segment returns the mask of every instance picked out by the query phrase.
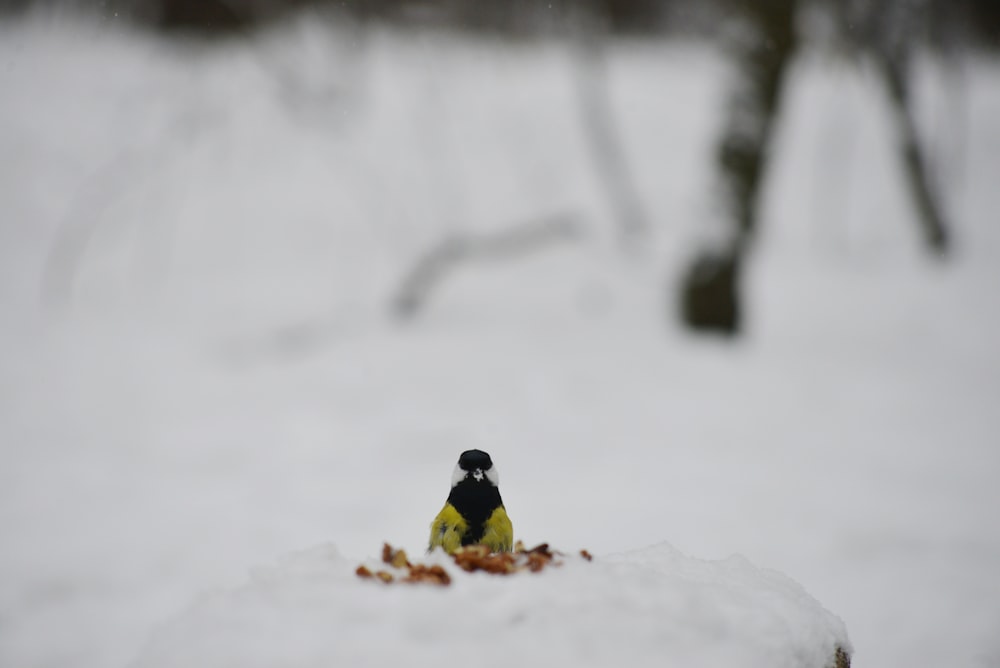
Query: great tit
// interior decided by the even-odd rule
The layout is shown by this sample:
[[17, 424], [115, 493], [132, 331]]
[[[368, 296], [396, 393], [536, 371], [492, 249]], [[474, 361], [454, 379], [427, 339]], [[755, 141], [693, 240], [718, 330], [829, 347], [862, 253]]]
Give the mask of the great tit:
[[441, 546], [449, 555], [462, 545], [483, 544], [495, 552], [510, 552], [513, 547], [513, 534], [512, 525], [503, 505], [498, 487], [498, 474], [488, 453], [479, 450], [469, 450], [462, 453], [452, 475], [452, 487], [446, 503], [432, 523], [428, 550]]

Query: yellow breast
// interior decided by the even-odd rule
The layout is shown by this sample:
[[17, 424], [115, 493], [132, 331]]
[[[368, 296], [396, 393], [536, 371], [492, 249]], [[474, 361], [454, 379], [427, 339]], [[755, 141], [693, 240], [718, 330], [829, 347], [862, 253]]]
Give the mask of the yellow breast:
[[[462, 540], [469, 529], [468, 523], [450, 503], [446, 503], [431, 525], [429, 548], [442, 547], [449, 555], [462, 545]], [[513, 550], [513, 533], [512, 524], [503, 506], [498, 506], [484, 523], [482, 539], [478, 542], [485, 545], [495, 552], [507, 552]]]

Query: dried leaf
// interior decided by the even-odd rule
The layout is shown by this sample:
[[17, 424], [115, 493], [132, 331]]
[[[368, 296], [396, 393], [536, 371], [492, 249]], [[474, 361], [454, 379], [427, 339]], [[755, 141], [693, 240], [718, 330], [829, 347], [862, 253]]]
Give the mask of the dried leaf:
[[410, 567], [409, 574], [403, 581], [413, 583], [421, 583], [421, 582], [443, 586], [449, 585], [451, 581], [450, 577], [444, 569], [439, 565], [427, 566], [423, 564], [418, 564]]
[[405, 550], [395, 550], [392, 546], [387, 543], [384, 543], [382, 551], [382, 561], [393, 566], [395, 568], [409, 567], [411, 565], [407, 557]]
[[[494, 553], [488, 546], [479, 544], [460, 547], [451, 554], [454, 563], [467, 572], [484, 571], [491, 574], [508, 575], [527, 570], [534, 573], [540, 572], [549, 566], [558, 567], [564, 563], [557, 558], [564, 554], [550, 549], [548, 543], [543, 543], [527, 550], [522, 542], [518, 541], [513, 552]], [[445, 569], [439, 565], [412, 564], [408, 559], [405, 550], [395, 548], [384, 542], [382, 550], [382, 561], [396, 569], [406, 569], [406, 573], [399, 581], [411, 583], [425, 583], [443, 586], [450, 585], [451, 578]], [[387, 570], [378, 571], [373, 575], [369, 569], [362, 565], [355, 571], [359, 577], [368, 578], [376, 577], [386, 583], [394, 582], [397, 577]], [[593, 560], [588, 550], [580, 550], [580, 555], [588, 561]]]
[[405, 551], [401, 549], [393, 554], [390, 562], [393, 567], [398, 568], [409, 567], [410, 565]]

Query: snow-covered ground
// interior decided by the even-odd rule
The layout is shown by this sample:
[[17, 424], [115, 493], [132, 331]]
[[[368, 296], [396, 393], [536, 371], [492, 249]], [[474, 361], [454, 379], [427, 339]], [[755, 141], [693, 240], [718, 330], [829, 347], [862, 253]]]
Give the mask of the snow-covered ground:
[[[317, 22], [297, 21], [254, 40], [213, 46], [152, 40], [113, 22], [37, 17], [0, 26], [0, 666], [114, 666], [157, 655], [203, 608], [184, 611], [208, 591], [245, 587], [254, 568], [271, 566], [278, 582], [296, 581], [296, 564], [315, 569], [319, 545], [334, 544], [345, 569], [377, 553], [384, 539], [419, 554], [460, 450], [478, 446], [493, 454], [517, 538], [594, 552], [602, 578], [640, 549], [665, 542], [701, 560], [737, 555], [790, 576], [847, 625], [857, 665], [993, 666], [1000, 662], [1000, 484], [1000, 227], [1000, 64], [970, 58], [954, 71], [923, 71], [925, 129], [941, 146], [939, 165], [955, 220], [956, 254], [945, 263], [924, 256], [894, 162], [884, 104], [870, 81], [849, 66], [807, 55], [794, 70], [759, 244], [749, 276], [750, 335], [734, 345], [686, 336], [673, 319], [672, 286], [712, 212], [706, 174], [725, 70], [717, 54], [695, 44], [619, 43], [612, 48], [609, 81], [643, 204], [654, 227], [640, 250], [623, 254], [584, 132], [571, 48], [468, 40], [442, 33], [328, 32]], [[399, 282], [422, 252], [451, 233], [484, 233], [563, 213], [586, 226], [584, 238], [514, 258], [459, 267], [437, 290], [422, 317], [402, 326], [386, 312]], [[374, 588], [349, 574], [339, 581], [422, 615], [426, 595]], [[398, 642], [400, 660], [419, 654], [412, 639]]]
[[[539, 574], [523, 572], [507, 577], [482, 573], [465, 574], [439, 551], [428, 559], [452, 571], [446, 591], [429, 585], [385, 584], [355, 577], [353, 564], [328, 545], [283, 558], [275, 567], [257, 570], [244, 587], [205, 595], [181, 615], [158, 628], [133, 664], [138, 668], [180, 668], [193, 665], [257, 667], [347, 665], [357, 666], [438, 665], [469, 661], [487, 667], [516, 665], [643, 666], [681, 665], [699, 667], [738, 665], [750, 668], [831, 666], [838, 647], [850, 647], [843, 623], [782, 574], [758, 569], [738, 555], [720, 562], [692, 559], [663, 544], [589, 563], [577, 555], [563, 555]], [[372, 559], [371, 570], [388, 567]]]

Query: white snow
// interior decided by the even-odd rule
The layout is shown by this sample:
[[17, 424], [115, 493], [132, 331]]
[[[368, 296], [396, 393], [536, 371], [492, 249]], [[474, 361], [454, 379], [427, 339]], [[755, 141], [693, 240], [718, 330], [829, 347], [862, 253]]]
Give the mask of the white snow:
[[[761, 576], [778, 589], [765, 638], [742, 646], [753, 657], [828, 641], [834, 626], [798, 588], [737, 558], [785, 573], [845, 622], [858, 665], [989, 666], [1000, 662], [1000, 484], [1000, 298], [1000, 188], [1000, 63], [964, 60], [960, 87], [928, 75], [921, 90], [966, 139], [944, 181], [956, 226], [957, 252], [945, 263], [924, 256], [893, 158], [883, 101], [858, 71], [807, 54], [794, 71], [747, 290], [751, 333], [735, 345], [688, 337], [673, 318], [673, 285], [712, 211], [706, 186], [724, 70], [720, 57], [699, 44], [623, 42], [612, 48], [608, 80], [653, 236], [634, 255], [623, 254], [583, 133], [570, 48], [383, 30], [326, 32], [317, 22], [296, 21], [254, 41], [210, 47], [153, 40], [117, 24], [48, 14], [0, 25], [0, 666], [98, 667], [174, 661], [203, 651], [249, 662], [239, 647], [205, 638], [197, 624], [227, 624], [248, 648], [293, 662], [336, 650], [325, 624], [357, 648], [387, 629], [393, 642], [375, 643], [393, 662], [431, 654], [448, 603], [493, 596], [503, 603], [451, 623], [470, 625], [482, 614], [539, 649], [536, 664], [576, 651], [611, 652], [611, 645], [569, 646], [577, 631], [609, 625], [636, 641], [619, 647], [614, 662], [648, 664], [672, 637], [692, 642], [722, 626], [619, 629], [617, 619], [698, 619], [670, 589], [720, 607], [704, 614], [732, 622], [748, 609], [736, 586], [707, 597], [697, 568], [731, 570], [734, 585]], [[448, 473], [460, 451], [485, 449], [505, 472], [501, 490], [518, 539], [592, 551], [598, 559], [537, 579], [464, 578], [446, 592], [355, 581], [352, 568], [388, 540], [417, 554], [448, 491]], [[421, 317], [403, 327], [386, 316], [397, 283], [422, 253], [452, 232], [484, 233], [567, 212], [588, 230], [584, 239], [507, 261], [463, 266], [447, 277]], [[718, 640], [720, 653], [747, 638], [741, 626]], [[676, 657], [713, 659], [678, 640]], [[778, 635], [779, 620], [792, 615], [800, 626]], [[535, 627], [508, 623], [524, 608]], [[352, 608], [366, 616], [335, 629]], [[543, 631], [568, 642], [545, 645]]]
[[[248, 583], [234, 590], [207, 594], [175, 619], [159, 627], [132, 666], [148, 668], [200, 665], [220, 666], [429, 665], [468, 663], [485, 666], [556, 664], [580, 666], [647, 665], [798, 667], [827, 665], [838, 646], [850, 648], [842, 622], [821, 607], [796, 584], [777, 573], [760, 570], [738, 557], [712, 563], [687, 557], [665, 544], [588, 563], [578, 556], [559, 557], [562, 566], [507, 576], [464, 573], [438, 551], [428, 560], [443, 565], [454, 578], [447, 588], [399, 583], [388, 585], [354, 576], [355, 565], [328, 545], [283, 558], [275, 567], [255, 571]], [[386, 566], [372, 561], [371, 571]]]

